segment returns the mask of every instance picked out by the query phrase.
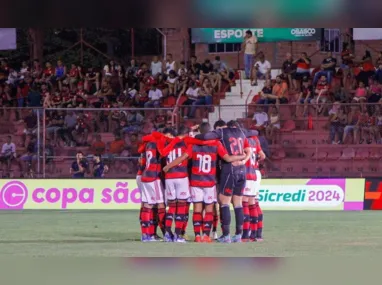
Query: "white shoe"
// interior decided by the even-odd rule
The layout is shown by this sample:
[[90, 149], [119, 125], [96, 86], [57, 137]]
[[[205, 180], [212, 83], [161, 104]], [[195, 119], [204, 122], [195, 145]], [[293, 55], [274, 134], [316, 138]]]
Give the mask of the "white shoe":
[[218, 235], [217, 232], [212, 232], [212, 237], [215, 241], [216, 240], [218, 239]]

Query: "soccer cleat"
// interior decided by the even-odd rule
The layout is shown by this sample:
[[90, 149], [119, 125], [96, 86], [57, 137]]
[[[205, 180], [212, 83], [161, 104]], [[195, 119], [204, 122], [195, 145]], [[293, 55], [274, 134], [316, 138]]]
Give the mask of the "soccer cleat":
[[234, 235], [232, 238], [232, 242], [235, 243], [241, 243], [242, 241], [241, 237], [242, 237], [240, 234], [238, 235]]
[[263, 238], [259, 237], [257, 238], [256, 239], [257, 242], [262, 242], [263, 240]]
[[149, 236], [145, 234], [144, 233], [141, 237], [141, 242], [145, 242], [143, 243], [149, 242], [150, 236]]
[[217, 232], [212, 232], [212, 237], [215, 241], [216, 240], [218, 239], [218, 235]]
[[148, 242], [157, 242], [160, 240], [157, 240], [155, 236], [148, 236], [147, 241]]
[[159, 242], [163, 242], [163, 239], [159, 236], [156, 234], [154, 236], [155, 240]]
[[197, 235], [199, 236], [196, 236], [194, 242], [197, 243], [201, 243], [202, 241], [202, 240], [201, 236]]
[[206, 243], [211, 243], [212, 241], [210, 237], [206, 235], [203, 235], [202, 240], [201, 242]]
[[257, 242], [257, 239], [255, 238], [250, 238], [249, 241], [252, 242]]
[[227, 236], [222, 236], [216, 240], [218, 241], [216, 242], [223, 243], [231, 243], [231, 238], [228, 234]]
[[186, 243], [186, 241], [183, 237], [175, 235], [173, 241], [177, 243]]
[[174, 241], [172, 235], [171, 234], [166, 232], [164, 238], [164, 242], [173, 242]]
[[181, 237], [187, 241], [189, 241], [189, 238], [187, 234], [183, 234], [179, 236]]
[[244, 238], [244, 240], [242, 237], [241, 242], [245, 243], [246, 242], [250, 242], [250, 239], [248, 239]]

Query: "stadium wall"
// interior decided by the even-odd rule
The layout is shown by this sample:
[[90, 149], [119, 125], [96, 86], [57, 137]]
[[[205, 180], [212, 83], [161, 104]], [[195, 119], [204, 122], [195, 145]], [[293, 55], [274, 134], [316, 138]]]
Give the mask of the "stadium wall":
[[[90, 179], [22, 179], [18, 180], [0, 180], [0, 210], [60, 210], [64, 209], [71, 210], [128, 210], [139, 209], [141, 201], [140, 192], [135, 181], [128, 179], [124, 180], [104, 179], [100, 180]], [[358, 179], [347, 179], [264, 179], [259, 190], [259, 200], [264, 210], [311, 210], [334, 211], [359, 211], [364, 209], [365, 188], [369, 192], [380, 194], [381, 190], [373, 190], [382, 188], [382, 180], [368, 179]], [[367, 200], [365, 209], [377, 209], [379, 204], [375, 207]]]

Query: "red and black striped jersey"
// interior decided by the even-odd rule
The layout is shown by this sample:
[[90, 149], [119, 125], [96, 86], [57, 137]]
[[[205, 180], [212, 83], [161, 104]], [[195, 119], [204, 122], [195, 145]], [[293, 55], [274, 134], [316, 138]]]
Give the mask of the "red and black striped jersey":
[[247, 180], [252, 180], [256, 181], [257, 179], [256, 170], [259, 170], [259, 165], [258, 156], [260, 152], [261, 151], [262, 151], [261, 147], [260, 142], [257, 137], [252, 136], [247, 138], [249, 146], [251, 149], [251, 156], [249, 160], [247, 161], [246, 166], [246, 176]]
[[138, 168], [137, 175], [142, 175], [143, 171], [145, 170], [146, 162], [146, 157], [145, 153], [141, 153], [140, 158], [138, 161]]
[[[188, 164], [186, 159], [182, 163], [170, 169], [165, 175], [165, 179], [170, 179], [183, 178], [188, 177]], [[187, 152], [187, 147], [186, 143], [182, 140], [180, 140], [180, 141], [176, 143], [166, 155], [166, 160], [167, 164], [170, 163]], [[168, 141], [167, 144], [169, 144]]]
[[189, 145], [187, 151], [188, 156], [191, 158], [191, 165], [190, 186], [197, 187], [212, 187], [216, 185], [216, 177], [218, 157], [219, 156], [222, 158], [228, 154], [222, 144], [218, 141], [215, 141], [208, 145]]
[[144, 169], [142, 173], [142, 176], [141, 181], [144, 182], [152, 182], [161, 178], [161, 169], [162, 171], [160, 156], [158, 149], [157, 142], [149, 142], [146, 144], [145, 153], [144, 151], [146, 161]]

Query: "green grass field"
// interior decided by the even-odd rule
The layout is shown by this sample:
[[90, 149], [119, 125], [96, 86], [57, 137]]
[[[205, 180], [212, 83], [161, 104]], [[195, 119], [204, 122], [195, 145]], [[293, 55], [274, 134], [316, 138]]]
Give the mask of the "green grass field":
[[[264, 212], [264, 235], [265, 241], [261, 243], [225, 244], [196, 244], [192, 242], [185, 244], [172, 244], [158, 243], [144, 244], [139, 241], [140, 234], [136, 211], [26, 211], [22, 212], [0, 212], [0, 255], [29, 256], [78, 256], [82, 257], [109, 256], [140, 257], [140, 256], [215, 257], [231, 256], [240, 257], [267, 256], [326, 256], [330, 255], [349, 256], [369, 256], [382, 252], [382, 213], [376, 212]], [[192, 238], [192, 227], [190, 222], [188, 233]]]

